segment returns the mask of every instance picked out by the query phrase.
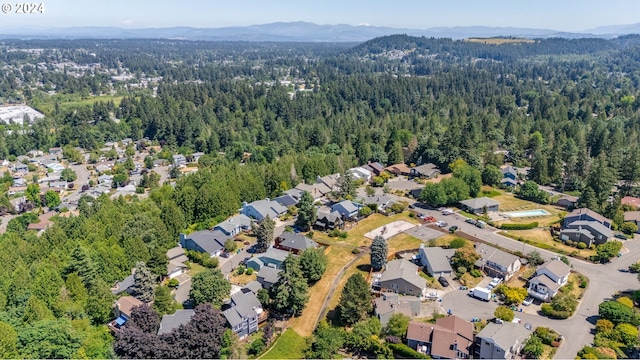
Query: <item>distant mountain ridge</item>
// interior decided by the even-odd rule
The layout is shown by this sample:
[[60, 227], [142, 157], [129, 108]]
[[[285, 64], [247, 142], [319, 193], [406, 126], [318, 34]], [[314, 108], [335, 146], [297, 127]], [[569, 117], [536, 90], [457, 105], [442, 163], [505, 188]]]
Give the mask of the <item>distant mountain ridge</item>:
[[319, 42], [361, 42], [385, 35], [400, 34], [430, 37], [460, 39], [472, 37], [490, 37], [507, 36], [527, 38], [548, 38], [552, 37], [579, 38], [591, 37], [612, 38], [622, 35], [640, 32], [640, 24], [605, 26], [582, 32], [564, 32], [556, 30], [508, 27], [472, 26], [444, 27], [436, 27], [424, 29], [413, 29], [341, 24], [333, 25], [323, 25], [301, 22], [280, 22], [257, 25], [213, 28], [175, 27], [130, 29], [115, 27], [25, 28], [4, 28], [0, 26], [0, 38], [39, 39], [120, 39], [139, 38], [148, 39], [152, 38], [169, 39], [235, 41], [276, 41]]

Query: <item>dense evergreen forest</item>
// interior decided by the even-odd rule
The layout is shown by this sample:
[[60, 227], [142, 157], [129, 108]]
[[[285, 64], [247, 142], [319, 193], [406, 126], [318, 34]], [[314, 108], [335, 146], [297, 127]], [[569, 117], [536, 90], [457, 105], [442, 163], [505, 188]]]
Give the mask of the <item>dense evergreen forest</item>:
[[[640, 179], [640, 37], [628, 36], [608, 41], [597, 39], [551, 39], [525, 43], [494, 45], [399, 35], [375, 39], [363, 44], [236, 43], [138, 40], [88, 41], [0, 41], [0, 102], [25, 102], [36, 107], [53, 101], [52, 111], [30, 125], [0, 126], [0, 158], [22, 155], [30, 150], [70, 144], [94, 151], [108, 141], [146, 137], [178, 153], [205, 152], [199, 173], [178, 179], [175, 188], [168, 185], [155, 189], [148, 200], [133, 201], [82, 198], [79, 217], [60, 219], [40, 237], [25, 230], [26, 222], [15, 219], [1, 239], [0, 257], [6, 270], [0, 273], [0, 352], [0, 357], [112, 357], [111, 338], [103, 324], [112, 318], [110, 285], [129, 274], [137, 261], [144, 261], [156, 276], [166, 268], [166, 250], [176, 244], [178, 232], [193, 224], [202, 229], [236, 212], [242, 202], [275, 196], [302, 181], [313, 181], [317, 175], [335, 173], [370, 160], [387, 164], [403, 162], [417, 164], [432, 162], [448, 173], [448, 165], [459, 158], [481, 171], [488, 164], [498, 166], [507, 160], [518, 166], [531, 166], [530, 178], [540, 184], [551, 184], [580, 195], [582, 204], [604, 213], [617, 210], [608, 201], [614, 182], [624, 179], [623, 193], [639, 194], [635, 185]], [[155, 94], [150, 87], [128, 88], [111, 77], [127, 73], [138, 79], [161, 76]], [[88, 104], [69, 109], [58, 103], [62, 96], [80, 94]], [[119, 100], [89, 101], [94, 96], [103, 95], [114, 89]], [[90, 68], [80, 75], [72, 73], [70, 63]]]

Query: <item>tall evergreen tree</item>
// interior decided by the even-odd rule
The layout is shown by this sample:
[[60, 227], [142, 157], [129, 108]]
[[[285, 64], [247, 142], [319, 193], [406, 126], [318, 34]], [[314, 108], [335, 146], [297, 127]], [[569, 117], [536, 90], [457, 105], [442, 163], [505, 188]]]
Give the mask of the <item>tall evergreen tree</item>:
[[372, 296], [367, 282], [360, 273], [354, 273], [347, 281], [342, 291], [338, 307], [339, 314], [341, 321], [349, 325], [352, 325], [365, 319], [373, 310], [371, 299]]
[[299, 210], [298, 211], [298, 217], [296, 220], [295, 225], [305, 231], [309, 230], [316, 220], [316, 209], [313, 203], [313, 198], [309, 192], [304, 191], [297, 205]]
[[255, 227], [254, 231], [256, 234], [257, 239], [256, 248], [256, 252], [261, 253], [266, 252], [267, 250], [272, 244], [274, 240], [274, 230], [275, 222], [268, 215]]
[[300, 267], [300, 259], [290, 254], [282, 264], [283, 268], [278, 281], [270, 289], [270, 296], [272, 300], [272, 307], [279, 312], [296, 316], [300, 315], [305, 307], [309, 298], [307, 282]]
[[382, 236], [378, 235], [373, 240], [371, 245], [370, 254], [371, 265], [374, 270], [378, 270], [384, 267], [387, 261], [388, 251], [387, 242]]
[[153, 301], [154, 297], [155, 281], [155, 277], [148, 268], [144, 262], [137, 262], [134, 277], [134, 283], [131, 289], [132, 295], [141, 301], [147, 303]]
[[336, 186], [337, 190], [334, 191], [334, 196], [339, 199], [352, 199], [355, 197], [357, 185], [356, 184], [352, 174], [348, 170], [340, 176], [336, 182]]

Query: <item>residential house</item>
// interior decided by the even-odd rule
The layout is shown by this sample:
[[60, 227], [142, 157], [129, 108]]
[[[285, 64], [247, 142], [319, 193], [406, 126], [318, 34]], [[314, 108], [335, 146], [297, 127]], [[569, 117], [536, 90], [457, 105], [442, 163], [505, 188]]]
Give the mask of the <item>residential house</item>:
[[126, 323], [131, 317], [131, 313], [133, 308], [143, 305], [144, 303], [132, 296], [124, 296], [115, 301], [114, 306], [115, 313], [116, 319], [115, 321], [118, 327], [120, 327]]
[[120, 293], [126, 292], [130, 294], [131, 287], [134, 285], [134, 270], [133, 270], [131, 275], [130, 275], [126, 277], [121, 281], [116, 282], [116, 284], [110, 289], [112, 294], [117, 295], [122, 294]]
[[344, 224], [342, 219], [342, 215], [337, 211], [318, 210], [317, 214], [316, 221], [313, 227], [318, 230], [331, 230], [337, 228], [342, 228]]
[[290, 252], [297, 255], [308, 249], [318, 248], [319, 244], [307, 237], [299, 234], [285, 231], [275, 239], [275, 248], [286, 251]]
[[362, 180], [366, 183], [370, 182], [373, 176], [372, 177], [372, 172], [368, 170], [361, 167], [356, 167], [348, 170], [352, 175], [354, 179], [358, 180]]
[[253, 222], [249, 217], [243, 214], [239, 214], [228, 219], [214, 226], [214, 230], [219, 230], [223, 232], [226, 236], [232, 237], [237, 235], [241, 232], [251, 230], [251, 226]]
[[186, 165], [187, 161], [186, 157], [184, 155], [180, 154], [175, 154], [177, 155], [172, 155], [173, 165], [178, 166], [178, 167]]
[[402, 314], [410, 318], [418, 317], [421, 312], [421, 299], [414, 296], [404, 296], [400, 297], [398, 294], [392, 293], [384, 293], [379, 297], [375, 298], [374, 303], [374, 314], [380, 321], [383, 327], [386, 326], [390, 318], [395, 314]]
[[502, 324], [488, 323], [486, 327], [477, 334], [475, 338], [475, 352], [473, 357], [477, 359], [512, 359], [517, 358], [523, 347], [531, 332], [522, 325], [517, 323], [507, 322]]
[[280, 276], [279, 274], [281, 270], [271, 266], [262, 266], [257, 275], [257, 280], [261, 285], [264, 288], [268, 290], [273, 285], [277, 282]]
[[241, 213], [251, 218], [261, 221], [268, 216], [272, 219], [278, 218], [287, 212], [287, 208], [282, 205], [276, 201], [268, 199], [258, 200], [251, 203], [244, 202], [242, 208]]
[[595, 221], [600, 223], [606, 227], [611, 229], [612, 220], [608, 219], [605, 217], [587, 208], [580, 208], [574, 210], [570, 213], [565, 216], [563, 223], [563, 228], [567, 228], [567, 226], [573, 222], [581, 220], [584, 221]]
[[57, 213], [53, 211], [49, 211], [49, 212], [43, 214], [38, 217], [39, 221], [36, 223], [32, 223], [27, 226], [27, 230], [34, 230], [38, 231], [38, 235], [39, 235], [45, 230], [49, 227], [53, 225], [53, 222], [49, 219]]
[[385, 270], [382, 274], [378, 281], [378, 285], [382, 291], [387, 291], [421, 297], [426, 295], [426, 280], [418, 274], [418, 266], [404, 259], [398, 259], [388, 263]]
[[630, 206], [636, 209], [640, 209], [640, 198], [628, 196], [626, 196], [621, 199], [621, 204]]
[[25, 187], [26, 189], [27, 184], [27, 180], [23, 178], [19, 178], [15, 179], [14, 177], [13, 185], [16, 187]]
[[544, 301], [548, 301], [556, 295], [559, 289], [567, 283], [571, 271], [570, 267], [560, 260], [555, 259], [540, 266], [536, 271], [535, 277], [529, 280], [528, 291], [529, 295], [537, 299]]
[[68, 185], [68, 182], [66, 181], [53, 181], [49, 183], [49, 187], [52, 188], [66, 189]]
[[429, 178], [427, 179], [433, 178], [438, 176], [441, 172], [436, 165], [431, 163], [426, 163], [428, 164], [423, 164], [410, 169], [410, 176], [412, 177]]
[[289, 252], [274, 248], [270, 248], [264, 253], [256, 254], [252, 257], [246, 262], [246, 266], [252, 268], [257, 271], [260, 271], [262, 267], [267, 266], [272, 266], [276, 268], [280, 268], [282, 263], [286, 258], [289, 254]]
[[471, 323], [453, 315], [437, 319], [435, 324], [426, 323], [421, 321], [410, 321], [408, 326], [406, 338], [408, 346], [417, 351], [429, 355], [435, 359], [470, 359], [472, 356], [472, 350], [474, 343], [474, 325]]
[[111, 170], [111, 165], [101, 164], [96, 166], [95, 165], [95, 170], [99, 173], [103, 173]]
[[504, 186], [504, 187], [515, 188], [518, 184], [518, 182], [517, 181], [510, 178], [505, 177], [500, 180], [500, 184]]
[[51, 163], [45, 166], [49, 169], [54, 172], [60, 172], [66, 168], [61, 164], [56, 162], [57, 163]]
[[25, 186], [13, 186], [9, 188], [8, 192], [8, 196], [12, 196], [20, 193], [24, 193], [25, 192], [27, 187]]
[[503, 179], [510, 179], [516, 182], [517, 184], [518, 176], [518, 172], [513, 166], [509, 165], [501, 169], [501, 174], [502, 172]]
[[258, 325], [260, 321], [263, 310], [260, 302], [257, 298], [255, 293], [249, 289], [243, 288], [241, 291], [231, 296], [231, 302], [228, 304], [229, 308], [223, 311], [223, 314], [234, 333], [236, 334], [242, 339], [258, 330]]
[[169, 261], [167, 267], [167, 272], [166, 276], [170, 279], [174, 278], [184, 273], [187, 269], [186, 262], [188, 261], [188, 257], [186, 256], [182, 247], [178, 246], [167, 251], [167, 256]]
[[322, 184], [328, 188], [332, 191], [336, 189], [336, 184], [341, 174], [337, 173], [335, 174], [327, 175], [322, 177], [318, 176], [317, 176], [316, 180], [316, 184]]
[[411, 170], [406, 164], [402, 163], [398, 164], [391, 165], [385, 168], [385, 170], [395, 175], [399, 175], [408, 176], [410, 175]]
[[25, 173], [25, 174], [29, 172], [27, 164], [20, 163], [16, 163], [13, 167], [15, 172], [21, 172]]
[[197, 231], [188, 235], [180, 234], [180, 243], [181, 247], [187, 250], [192, 250], [207, 253], [212, 257], [218, 257], [223, 251], [224, 247], [224, 243], [229, 237], [220, 230], [200, 230], [202, 231]]
[[185, 310], [176, 310], [175, 314], [168, 315], [170, 314], [163, 315], [158, 330], [157, 335], [161, 335], [169, 333], [175, 329], [178, 329], [181, 325], [185, 325], [189, 323], [195, 311], [191, 309], [187, 309]]
[[454, 272], [451, 266], [450, 259], [455, 254], [455, 249], [444, 249], [440, 247], [428, 247], [421, 245], [419, 252], [421, 263], [429, 274], [436, 278], [441, 277], [450, 277], [454, 275]]
[[569, 210], [574, 209], [578, 201], [578, 197], [577, 196], [565, 195], [560, 198], [556, 201], [555, 205], [569, 209]]
[[475, 214], [483, 213], [486, 209], [487, 212], [497, 212], [499, 207], [499, 203], [492, 199], [485, 197], [476, 198], [467, 200], [460, 201], [460, 204], [466, 208], [468, 212]]
[[298, 204], [299, 200], [299, 199], [287, 194], [285, 194], [274, 198], [274, 202], [275, 201], [288, 208], [290, 206], [294, 206]]
[[392, 205], [397, 203], [387, 195], [383, 193], [383, 195], [368, 196], [362, 199], [362, 203], [367, 205], [374, 204], [376, 205], [378, 211], [383, 212]]
[[49, 148], [49, 154], [54, 156], [61, 155], [62, 153], [62, 148], [58, 147], [51, 147], [53, 148]]
[[198, 162], [200, 157], [204, 156], [206, 154], [203, 152], [196, 152], [191, 155], [191, 161], [196, 163]]
[[385, 170], [384, 166], [378, 162], [373, 162], [369, 161], [367, 164], [369, 170], [369, 167], [373, 173], [374, 176], [380, 176]]
[[37, 157], [44, 156], [44, 152], [40, 150], [30, 150], [27, 154], [32, 156], [33, 157]]
[[607, 241], [613, 237], [613, 230], [597, 221], [579, 220], [568, 223], [562, 231], [561, 229], [560, 239], [564, 241], [571, 240], [575, 242], [584, 242], [589, 247], [593, 244], [599, 245]]
[[323, 183], [309, 184], [301, 183], [296, 185], [295, 189], [301, 192], [305, 191], [310, 193], [314, 200], [318, 200], [333, 191], [327, 186]]
[[625, 212], [624, 215], [624, 221], [626, 222], [630, 222], [634, 223], [638, 226], [639, 230], [638, 229], [637, 233], [640, 233], [640, 211], [632, 211], [630, 212]]
[[359, 210], [364, 206], [353, 202], [349, 200], [344, 200], [331, 206], [331, 211], [336, 211], [345, 219], [354, 219], [358, 217]]
[[480, 259], [475, 264], [475, 266], [483, 270], [488, 276], [502, 278], [506, 281], [510, 279], [520, 269], [522, 264], [519, 257], [490, 246], [484, 244], [476, 243], [476, 252], [480, 255]]

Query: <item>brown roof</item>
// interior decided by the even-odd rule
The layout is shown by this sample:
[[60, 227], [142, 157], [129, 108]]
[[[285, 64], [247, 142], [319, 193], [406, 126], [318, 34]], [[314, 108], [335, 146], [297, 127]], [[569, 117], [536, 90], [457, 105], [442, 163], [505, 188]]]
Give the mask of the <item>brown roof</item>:
[[633, 211], [629, 212], [625, 212], [624, 215], [624, 220], [625, 222], [630, 221], [628, 222], [636, 221], [640, 221], [640, 211]]
[[115, 305], [118, 311], [128, 317], [132, 316], [131, 315], [131, 311], [134, 307], [139, 306], [145, 304], [139, 300], [132, 296], [125, 296], [118, 299], [115, 303]]
[[612, 220], [609, 219], [599, 214], [594, 211], [587, 208], [580, 208], [574, 210], [570, 213], [565, 216], [567, 217], [578, 216], [582, 214], [585, 214], [602, 223], [606, 222], [608, 223], [612, 223]]
[[474, 325], [456, 316], [448, 316], [446, 317], [437, 319], [435, 325], [417, 321], [411, 321], [408, 326], [407, 339], [409, 339], [432, 343], [431, 355], [447, 358], [456, 358], [456, 354], [453, 348], [455, 343], [459, 351], [469, 355], [470, 348], [473, 343], [474, 335], [473, 337]]
[[624, 205], [629, 205], [638, 208], [640, 208], [640, 198], [635, 197], [625, 196], [625, 197], [621, 199], [621, 204]]
[[390, 172], [398, 174], [398, 173], [403, 174], [407, 174], [410, 172], [410, 168], [405, 164], [403, 163], [399, 163], [401, 164], [396, 164], [388, 166], [388, 167], [384, 169]]

